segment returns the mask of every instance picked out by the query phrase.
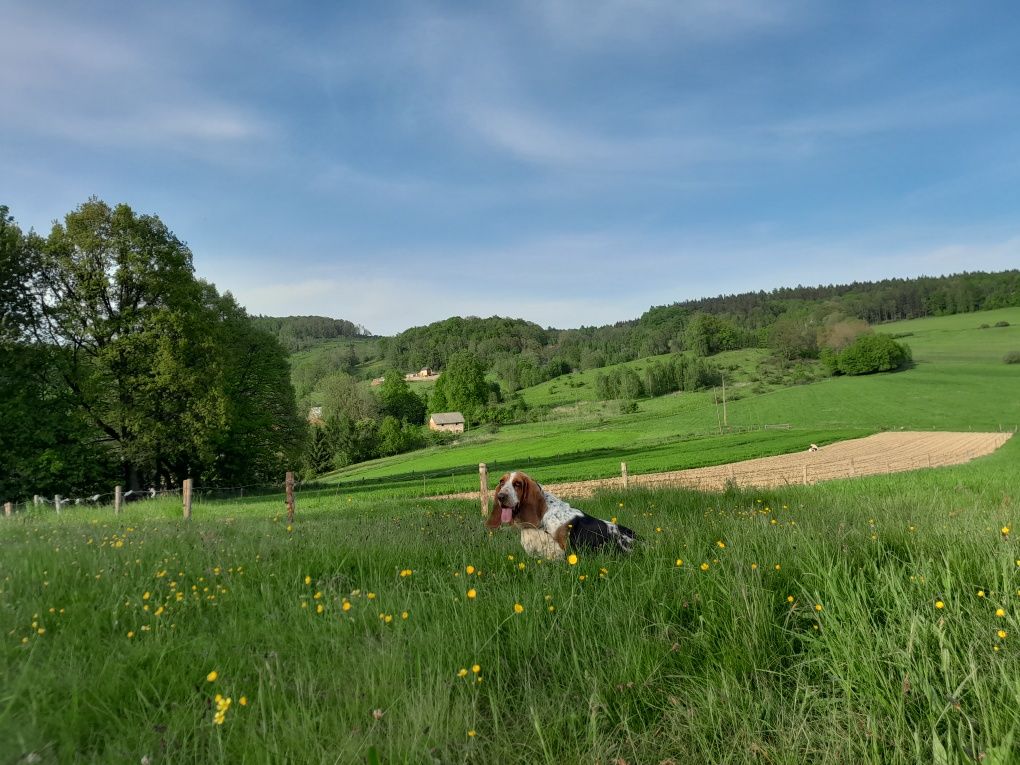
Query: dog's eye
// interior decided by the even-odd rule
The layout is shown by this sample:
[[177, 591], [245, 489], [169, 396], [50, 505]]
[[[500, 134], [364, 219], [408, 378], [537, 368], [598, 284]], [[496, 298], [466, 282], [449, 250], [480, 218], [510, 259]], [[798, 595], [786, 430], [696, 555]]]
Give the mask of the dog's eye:
[[520, 481], [515, 481], [513, 485], [518, 488], [522, 485]]

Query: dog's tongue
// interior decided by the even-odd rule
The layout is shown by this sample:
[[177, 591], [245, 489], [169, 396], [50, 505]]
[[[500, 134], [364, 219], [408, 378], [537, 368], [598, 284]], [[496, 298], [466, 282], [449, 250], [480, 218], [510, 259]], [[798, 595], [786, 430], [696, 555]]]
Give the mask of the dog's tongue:
[[512, 508], [506, 507], [501, 507], [501, 524], [510, 524], [512, 521]]

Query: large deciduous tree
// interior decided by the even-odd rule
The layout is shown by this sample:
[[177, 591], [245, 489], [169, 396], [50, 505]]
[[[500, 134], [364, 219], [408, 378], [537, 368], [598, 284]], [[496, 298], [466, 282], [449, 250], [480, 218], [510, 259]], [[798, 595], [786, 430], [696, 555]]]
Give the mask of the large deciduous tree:
[[156, 216], [135, 214], [128, 205], [111, 206], [92, 198], [54, 225], [49, 237], [40, 244], [31, 331], [35, 345], [51, 350], [52, 366], [76, 411], [100, 434], [101, 448], [114, 457], [128, 486], [157, 481], [173, 485], [190, 476], [208, 482], [272, 477], [296, 455], [303, 425], [297, 417], [283, 350], [272, 336], [254, 328], [238, 304], [194, 276], [191, 251]]

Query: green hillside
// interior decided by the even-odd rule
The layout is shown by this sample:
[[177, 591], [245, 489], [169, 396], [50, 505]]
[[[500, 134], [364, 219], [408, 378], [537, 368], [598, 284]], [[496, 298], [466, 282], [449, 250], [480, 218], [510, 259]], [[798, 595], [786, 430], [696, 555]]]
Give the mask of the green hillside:
[[[715, 392], [681, 393], [640, 401], [638, 413], [615, 415], [613, 405], [600, 402], [564, 410], [557, 419], [467, 433], [457, 445], [430, 449], [357, 465], [330, 475], [324, 480], [397, 490], [404, 483], [406, 491], [426, 473], [430, 482], [445, 474], [439, 488], [473, 488], [478, 462], [531, 465], [548, 481], [616, 475], [621, 458], [629, 461], [633, 473], [692, 467], [798, 450], [807, 442], [817, 443], [888, 429], [993, 430], [1016, 428], [1020, 421], [1020, 367], [1001, 362], [1006, 351], [1020, 347], [1020, 307], [972, 314], [905, 321], [880, 327], [882, 331], [904, 335], [914, 354], [914, 367], [897, 373], [826, 379], [816, 383], [754, 393], [753, 386], [734, 384], [727, 407], [728, 426], [738, 429], [761, 429], [752, 434], [719, 435], [721, 412]], [[566, 404], [590, 400], [594, 370], [557, 380], [521, 392], [532, 403]], [[737, 365], [738, 355], [721, 354], [713, 359], [724, 366]], [[756, 355], [745, 350], [740, 375], [745, 375]], [[1010, 326], [981, 329], [980, 325], [1007, 321]], [[763, 430], [765, 425], [790, 425], [790, 430]]]

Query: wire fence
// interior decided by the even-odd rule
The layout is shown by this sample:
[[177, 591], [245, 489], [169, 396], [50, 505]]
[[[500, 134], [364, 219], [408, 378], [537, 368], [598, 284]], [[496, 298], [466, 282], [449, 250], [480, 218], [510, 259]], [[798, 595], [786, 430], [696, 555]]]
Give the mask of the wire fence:
[[[126, 507], [139, 507], [162, 500], [176, 500], [185, 503], [184, 487], [159, 488], [151, 487], [120, 492], [120, 506], [117, 502], [117, 488], [111, 491], [77, 496], [57, 494], [52, 496], [35, 495], [30, 499], [3, 503], [3, 512], [6, 517], [29, 513], [54, 512], [58, 514], [73, 513], [77, 510], [92, 509], [105, 509], [116, 512]], [[189, 501], [193, 506], [207, 502], [220, 504], [232, 502], [240, 503], [278, 498], [285, 503], [287, 484], [285, 479], [277, 482], [268, 482], [231, 486], [191, 486]], [[346, 487], [336, 484], [328, 484], [317, 481], [296, 481], [292, 482], [294, 494], [307, 496], [337, 495]]]
[[[599, 490], [639, 487], [655, 488], [680, 487], [704, 491], [721, 491], [730, 488], [762, 488], [809, 484], [836, 479], [898, 472], [960, 464], [991, 453], [1012, 436], [1012, 431], [980, 433], [902, 432], [891, 431], [793, 453], [721, 465], [641, 474], [627, 473], [626, 463], [621, 463], [621, 476], [593, 476], [586, 479], [547, 483], [546, 488], [562, 496], [586, 497]], [[191, 504], [265, 501], [278, 498], [282, 504], [287, 501], [287, 480], [231, 486], [192, 486], [187, 494], [180, 487], [123, 491], [118, 508], [117, 490], [83, 496], [36, 496], [26, 501], [5, 503], [4, 512], [7, 517], [32, 512], [68, 513], [83, 508], [107, 508], [115, 512], [125, 506], [164, 500], [180, 500], [185, 507], [184, 516], [189, 517]], [[291, 482], [294, 497], [328, 497], [347, 493], [391, 489], [397, 494], [446, 499], [465, 499], [479, 497], [480, 489], [465, 491], [458, 489], [475, 482], [478, 468], [474, 465], [376, 478], [324, 483], [316, 480]], [[530, 457], [509, 464], [487, 463], [482, 485], [487, 485], [487, 475], [498, 475], [501, 469], [529, 469]], [[542, 466], [553, 467], [545, 459]]]

